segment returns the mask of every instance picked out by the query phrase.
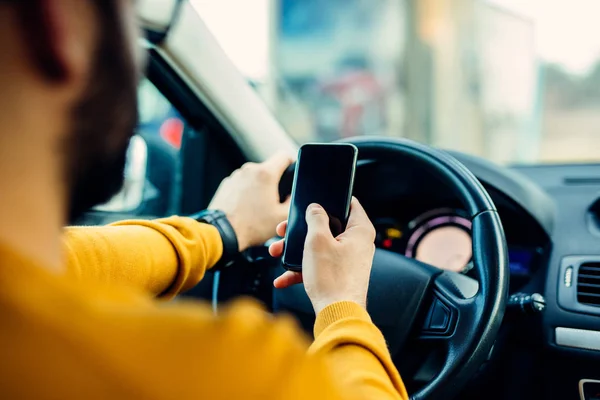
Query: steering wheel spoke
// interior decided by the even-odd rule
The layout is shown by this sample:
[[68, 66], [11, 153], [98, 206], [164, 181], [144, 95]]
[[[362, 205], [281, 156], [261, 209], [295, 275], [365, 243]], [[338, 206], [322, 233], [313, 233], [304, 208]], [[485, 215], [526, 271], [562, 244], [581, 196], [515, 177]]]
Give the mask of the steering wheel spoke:
[[478, 282], [474, 279], [458, 273], [448, 271], [444, 271], [435, 278], [433, 286], [431, 301], [428, 307], [419, 338], [423, 340], [443, 340], [447, 341], [460, 340], [457, 336], [463, 331], [463, 326], [469, 327], [473, 325], [473, 318], [476, 318], [476, 297], [478, 292], [479, 286]]

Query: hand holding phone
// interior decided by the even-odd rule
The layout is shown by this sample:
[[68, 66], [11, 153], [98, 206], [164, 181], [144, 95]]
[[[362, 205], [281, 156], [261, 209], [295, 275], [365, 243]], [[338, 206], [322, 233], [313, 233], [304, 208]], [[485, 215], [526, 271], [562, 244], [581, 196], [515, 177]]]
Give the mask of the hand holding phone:
[[[346, 230], [335, 238], [330, 231], [328, 216], [324, 209], [317, 206], [308, 208], [305, 215], [308, 228], [308, 233], [305, 244], [302, 272], [287, 271], [275, 280], [274, 287], [281, 289], [303, 282], [307, 293], [317, 314], [324, 308], [334, 303], [342, 301], [349, 301], [354, 302], [366, 308], [366, 301], [374, 253], [375, 230], [365, 211], [359, 202], [353, 198], [351, 204], [350, 214]], [[269, 251], [272, 256], [279, 257], [283, 253], [284, 241], [280, 240], [271, 245]], [[277, 226], [277, 234], [283, 237], [286, 233], [287, 222], [283, 222]]]
[[301, 147], [298, 154], [292, 190], [292, 195], [283, 256], [283, 264], [286, 269], [299, 272], [302, 268], [303, 251], [308, 229], [306, 219], [306, 210], [310, 204], [319, 204], [327, 212], [329, 226], [332, 236], [336, 237], [344, 231], [348, 220], [358, 150], [353, 144], [307, 144]]

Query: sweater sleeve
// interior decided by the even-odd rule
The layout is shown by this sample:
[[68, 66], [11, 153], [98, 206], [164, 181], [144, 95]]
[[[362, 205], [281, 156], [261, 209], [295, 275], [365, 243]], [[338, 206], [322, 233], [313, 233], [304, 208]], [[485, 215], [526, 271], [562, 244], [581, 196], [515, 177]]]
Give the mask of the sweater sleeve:
[[[312, 345], [290, 317], [269, 315], [252, 301], [240, 300], [225, 307], [215, 316], [210, 306], [195, 301], [159, 302], [142, 293], [117, 286], [78, 281], [66, 276], [58, 276], [34, 264], [14, 258], [7, 261], [0, 277], [0, 310], [3, 318], [0, 341], [11, 344], [3, 352], [2, 386], [6, 398], [48, 398], [48, 392], [55, 398], [113, 399], [122, 398], [180, 399], [343, 400], [407, 400], [406, 392], [389, 354], [382, 335], [362, 308], [351, 302], [334, 303], [319, 313], [315, 326], [316, 338]], [[36, 360], [34, 369], [28, 360]]]
[[357, 392], [357, 398], [366, 399], [408, 399], [408, 394], [397, 370], [393, 363], [384, 338], [381, 332], [372, 322], [368, 313], [356, 303], [348, 302], [339, 302], [331, 305], [322, 310], [317, 317], [314, 329], [315, 339], [308, 353], [322, 355], [324, 360], [331, 370], [335, 372], [338, 383], [341, 387], [352, 388]]
[[149, 293], [169, 298], [193, 287], [202, 279], [206, 271], [217, 263], [222, 254], [222, 242], [217, 229], [210, 225], [200, 223], [190, 218], [177, 216], [158, 220], [129, 220], [102, 227], [69, 227], [64, 230], [64, 247], [67, 272], [78, 279], [84, 280], [131, 286]]
[[[124, 387], [132, 397], [164, 399], [278, 399], [301, 400], [321, 399], [336, 400], [408, 400], [408, 396], [379, 331], [360, 307], [352, 303], [336, 303], [318, 315], [317, 325], [323, 329], [311, 347], [292, 319], [287, 316], [272, 317], [248, 300], [239, 300], [222, 309], [216, 318], [208, 306], [186, 301], [155, 306], [148, 301], [120, 303], [116, 314], [113, 307], [105, 312], [110, 300], [103, 299], [102, 307], [92, 307], [97, 312], [92, 319], [79, 318], [77, 313], [62, 314], [60, 318], [82, 321], [81, 332], [66, 331], [65, 344], [83, 336], [91, 341], [93, 351], [85, 348], [86, 360], [94, 366], [111, 366], [103, 370], [102, 390], [106, 390], [107, 382], [118, 382], [118, 389], [102, 398], [117, 398]], [[76, 372], [85, 369], [78, 363]]]

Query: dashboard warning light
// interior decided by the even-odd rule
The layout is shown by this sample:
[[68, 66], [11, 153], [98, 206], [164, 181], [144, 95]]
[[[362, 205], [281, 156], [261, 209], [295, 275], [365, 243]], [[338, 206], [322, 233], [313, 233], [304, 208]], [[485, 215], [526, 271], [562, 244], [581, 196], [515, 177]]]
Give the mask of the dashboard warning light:
[[386, 231], [387, 238], [398, 239], [402, 237], [402, 233], [399, 229], [395, 228], [389, 228]]

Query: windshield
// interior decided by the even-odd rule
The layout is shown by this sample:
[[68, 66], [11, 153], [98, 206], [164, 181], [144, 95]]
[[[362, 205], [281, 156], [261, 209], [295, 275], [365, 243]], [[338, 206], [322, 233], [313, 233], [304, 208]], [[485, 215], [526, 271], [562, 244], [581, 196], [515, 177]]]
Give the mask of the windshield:
[[600, 39], [600, 1], [595, 0], [284, 0], [192, 0], [197, 10], [229, 56], [260, 94], [290, 135], [298, 142], [327, 141], [358, 135], [377, 135], [409, 138], [439, 147], [478, 155], [503, 164], [585, 162], [600, 160]]

